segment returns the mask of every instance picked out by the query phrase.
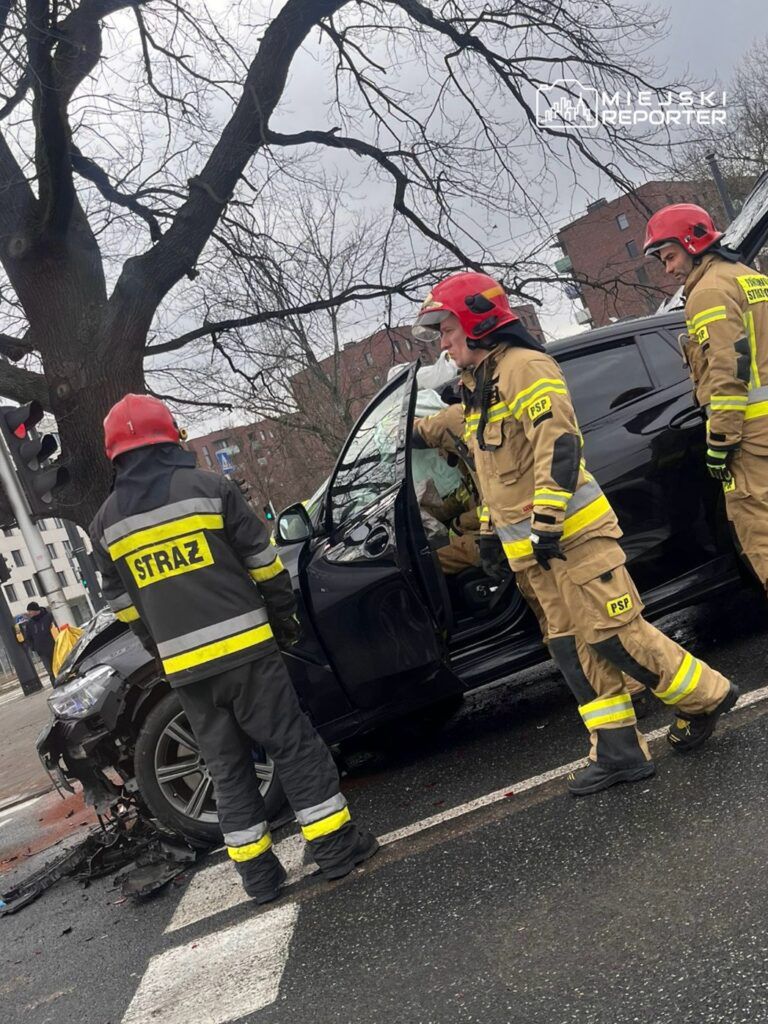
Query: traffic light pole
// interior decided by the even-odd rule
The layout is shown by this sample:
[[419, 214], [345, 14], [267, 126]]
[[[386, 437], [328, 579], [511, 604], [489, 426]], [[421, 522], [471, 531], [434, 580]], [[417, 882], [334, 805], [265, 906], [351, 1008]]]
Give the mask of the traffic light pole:
[[13, 619], [4, 594], [0, 598], [0, 637], [14, 668], [24, 695], [29, 695], [42, 689], [42, 684], [33, 664], [26, 647], [17, 641]]
[[25, 497], [17, 479], [11, 458], [5, 444], [0, 442], [0, 482], [5, 490], [15, 517], [32, 559], [39, 582], [55, 623], [60, 627], [70, 623], [72, 618], [66, 598], [60, 585], [45, 543], [31, 517]]
[[99, 582], [93, 566], [91, 557], [86, 548], [84, 540], [74, 524], [67, 520], [63, 520], [65, 530], [72, 550], [72, 554], [75, 558], [87, 590], [87, 596], [95, 612], [106, 607], [107, 603], [102, 594]]

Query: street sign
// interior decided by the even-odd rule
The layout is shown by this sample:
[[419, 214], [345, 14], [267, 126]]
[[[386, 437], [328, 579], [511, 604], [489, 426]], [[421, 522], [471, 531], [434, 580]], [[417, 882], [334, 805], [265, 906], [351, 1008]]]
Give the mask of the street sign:
[[227, 474], [235, 472], [235, 465], [228, 450], [217, 450], [215, 454], [220, 466], [221, 472]]

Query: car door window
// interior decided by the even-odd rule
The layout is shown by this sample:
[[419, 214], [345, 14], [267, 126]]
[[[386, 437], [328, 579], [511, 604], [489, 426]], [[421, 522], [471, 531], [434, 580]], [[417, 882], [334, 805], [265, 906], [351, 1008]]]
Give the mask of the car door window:
[[400, 482], [400, 472], [397, 465], [400, 423], [406, 392], [409, 388], [409, 377], [405, 376], [396, 387], [385, 392], [367, 411], [348, 441], [347, 446], [332, 478], [328, 499], [332, 526], [337, 527], [361, 511], [382, 494]]
[[[678, 383], [688, 376], [688, 371], [680, 348], [675, 337], [666, 333], [655, 331], [642, 335], [641, 341], [646, 358], [650, 361], [653, 370], [662, 388]], [[682, 324], [679, 331], [684, 332]]]
[[653, 384], [641, 354], [633, 338], [627, 338], [571, 355], [562, 355], [560, 362], [568, 384], [579, 423], [583, 426], [623, 406], [653, 389]]

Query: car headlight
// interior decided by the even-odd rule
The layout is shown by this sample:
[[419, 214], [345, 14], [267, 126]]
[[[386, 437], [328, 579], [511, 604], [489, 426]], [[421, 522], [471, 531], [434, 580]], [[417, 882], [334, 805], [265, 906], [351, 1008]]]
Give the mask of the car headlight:
[[57, 689], [48, 700], [49, 707], [57, 718], [78, 719], [88, 716], [102, 702], [111, 682], [118, 675], [111, 667], [104, 665], [96, 667], [84, 675]]

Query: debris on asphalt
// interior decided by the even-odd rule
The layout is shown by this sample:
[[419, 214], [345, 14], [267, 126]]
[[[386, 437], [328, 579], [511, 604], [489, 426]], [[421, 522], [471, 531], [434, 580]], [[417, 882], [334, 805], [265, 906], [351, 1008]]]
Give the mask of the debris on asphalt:
[[[87, 886], [94, 880], [120, 871], [116, 884], [120, 884], [123, 897], [118, 903], [124, 902], [129, 896], [142, 899], [160, 890], [195, 862], [200, 852], [187, 845], [180, 837], [165, 832], [153, 821], [131, 808], [121, 807], [109, 819], [99, 818], [99, 825], [91, 828], [78, 845], [60, 854], [13, 888], [0, 895], [0, 917], [16, 913], [33, 902], [64, 877], [71, 877]], [[71, 928], [61, 933], [67, 935]]]

